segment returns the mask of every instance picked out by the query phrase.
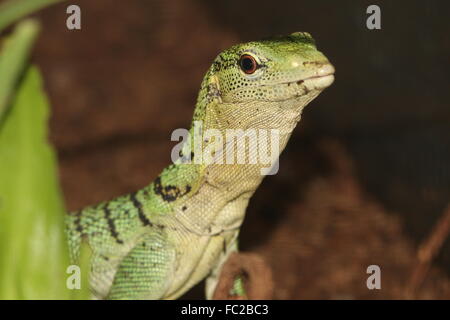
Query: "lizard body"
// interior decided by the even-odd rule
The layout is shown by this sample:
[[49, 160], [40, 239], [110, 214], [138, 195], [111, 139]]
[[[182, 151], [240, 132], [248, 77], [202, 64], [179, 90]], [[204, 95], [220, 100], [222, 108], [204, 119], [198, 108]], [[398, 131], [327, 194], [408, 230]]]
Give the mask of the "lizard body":
[[[197, 162], [186, 163], [182, 158], [189, 154], [194, 161], [199, 155], [197, 150], [192, 151], [191, 145], [185, 142], [180, 151], [180, 158], [168, 167], [149, 185], [134, 193], [71, 213], [67, 217], [67, 230], [70, 253], [73, 260], [78, 258], [81, 241], [86, 239], [92, 252], [90, 282], [94, 297], [102, 299], [175, 299], [207, 277], [206, 294], [208, 298], [212, 297], [223, 264], [230, 253], [237, 250], [237, 239], [249, 200], [263, 179], [261, 171], [268, 164], [242, 163], [229, 164]], [[204, 130], [213, 129], [225, 136], [228, 129], [276, 129], [279, 133], [279, 146], [276, 156], [283, 150], [293, 130], [300, 119], [303, 108], [334, 80], [334, 69], [325, 56], [316, 49], [314, 42], [309, 34], [298, 32], [287, 36], [236, 45], [219, 54], [203, 78], [192, 122], [201, 121]], [[203, 143], [201, 152], [214, 142], [207, 139], [192, 126], [190, 139], [201, 138]], [[224, 141], [217, 144], [215, 151], [224, 152], [229, 145]], [[249, 146], [249, 156], [259, 151]]]

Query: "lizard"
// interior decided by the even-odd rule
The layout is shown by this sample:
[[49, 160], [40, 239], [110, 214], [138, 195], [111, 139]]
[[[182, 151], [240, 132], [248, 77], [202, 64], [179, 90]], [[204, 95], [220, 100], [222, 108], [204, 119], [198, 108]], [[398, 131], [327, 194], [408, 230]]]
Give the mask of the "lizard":
[[[224, 263], [232, 252], [238, 252], [238, 235], [250, 199], [264, 178], [260, 169], [265, 165], [257, 163], [210, 163], [198, 161], [185, 161], [187, 156], [197, 159], [199, 149], [194, 152], [188, 143], [184, 143], [179, 152], [180, 157], [161, 172], [153, 182], [138, 191], [70, 213], [66, 217], [66, 232], [72, 261], [79, 259], [81, 244], [86, 242], [91, 251], [89, 281], [94, 299], [176, 299], [200, 282], [206, 279], [205, 290], [207, 299], [212, 298]], [[295, 32], [290, 34], [235, 45], [221, 52], [215, 59], [203, 78], [194, 111], [192, 123], [202, 121], [203, 133], [208, 129], [215, 129], [222, 133], [229, 129], [275, 129], [279, 131], [277, 156], [281, 153], [300, 119], [303, 108], [334, 81], [334, 68], [325, 55], [318, 50], [311, 35], [305, 32]], [[192, 125], [188, 133], [203, 139], [202, 133], [197, 134]], [[206, 138], [200, 152], [209, 146]], [[228, 147], [224, 141], [217, 149]]]

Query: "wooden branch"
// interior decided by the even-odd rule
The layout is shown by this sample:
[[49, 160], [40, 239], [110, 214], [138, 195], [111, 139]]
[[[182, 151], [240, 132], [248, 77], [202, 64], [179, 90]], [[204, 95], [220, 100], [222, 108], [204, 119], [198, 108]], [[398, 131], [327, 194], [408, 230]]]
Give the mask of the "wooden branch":
[[406, 298], [411, 299], [416, 298], [417, 291], [423, 283], [427, 275], [433, 260], [440, 250], [450, 232], [450, 204], [433, 228], [432, 231], [428, 237], [419, 247], [417, 254], [417, 263], [413, 270], [408, 287], [406, 291]]

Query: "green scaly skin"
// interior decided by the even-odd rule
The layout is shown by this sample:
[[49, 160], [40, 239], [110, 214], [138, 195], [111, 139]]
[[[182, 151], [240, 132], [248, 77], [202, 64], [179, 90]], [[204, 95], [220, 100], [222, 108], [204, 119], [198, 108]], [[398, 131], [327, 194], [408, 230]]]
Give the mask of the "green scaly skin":
[[[87, 241], [92, 252], [91, 262], [90, 283], [94, 297], [98, 299], [175, 299], [206, 278], [206, 296], [211, 299], [220, 274], [221, 268], [230, 253], [237, 250], [237, 239], [249, 200], [263, 179], [260, 169], [268, 165], [250, 164], [186, 164], [180, 160], [165, 168], [152, 184], [136, 192], [67, 215], [67, 230], [71, 257], [74, 261], [78, 259], [81, 241]], [[203, 121], [203, 130], [214, 128], [224, 134], [225, 129], [278, 129], [280, 133], [279, 140], [279, 152], [283, 150], [293, 130], [300, 119], [303, 108], [334, 80], [334, 69], [325, 56], [315, 48], [314, 41], [309, 34], [297, 32], [287, 36], [235, 45], [219, 54], [206, 74], [202, 83], [192, 121]], [[243, 71], [238, 61], [243, 54], [251, 54], [260, 65], [251, 76]], [[182, 153], [191, 152], [183, 146]]]

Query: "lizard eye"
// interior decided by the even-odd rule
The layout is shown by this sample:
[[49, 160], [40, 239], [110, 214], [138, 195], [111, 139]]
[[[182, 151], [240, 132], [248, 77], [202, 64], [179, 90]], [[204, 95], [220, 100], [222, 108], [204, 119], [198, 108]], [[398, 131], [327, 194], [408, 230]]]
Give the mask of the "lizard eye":
[[258, 63], [254, 57], [249, 54], [242, 54], [240, 58], [238, 63], [243, 72], [247, 74], [252, 74], [256, 71], [259, 66]]

